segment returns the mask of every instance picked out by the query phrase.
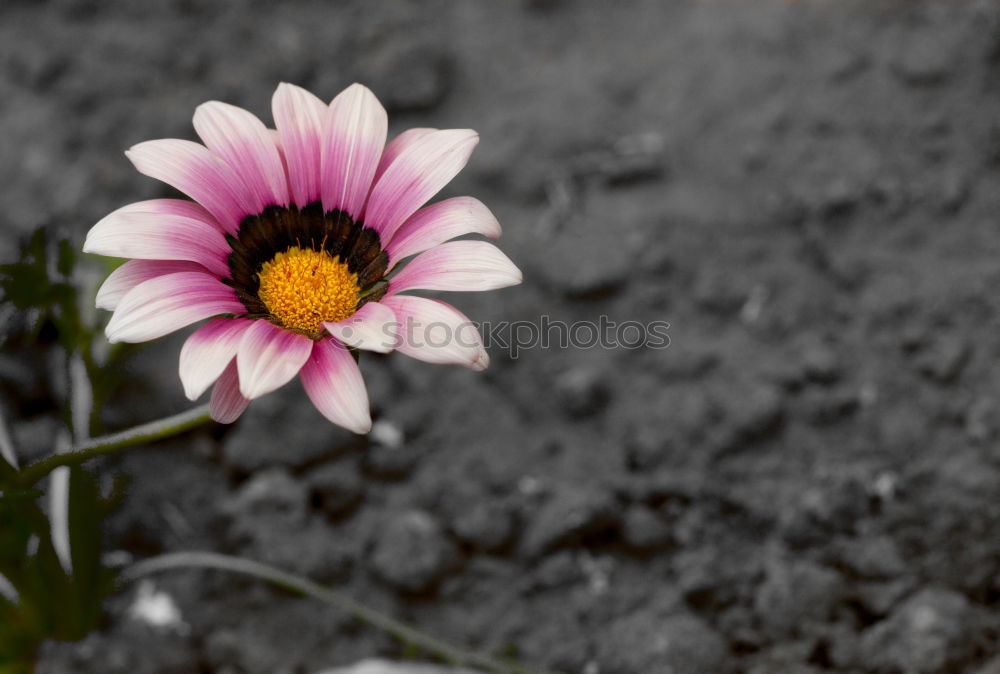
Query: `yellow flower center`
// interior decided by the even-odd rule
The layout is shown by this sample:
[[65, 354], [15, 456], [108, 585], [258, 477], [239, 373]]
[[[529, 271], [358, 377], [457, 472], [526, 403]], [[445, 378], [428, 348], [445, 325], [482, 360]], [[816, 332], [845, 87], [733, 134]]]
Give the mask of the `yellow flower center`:
[[263, 264], [258, 276], [260, 282], [258, 296], [272, 316], [280, 320], [284, 327], [312, 334], [321, 332], [321, 322], [335, 322], [350, 317], [355, 311], [359, 298], [358, 278], [338, 256], [332, 256], [323, 251], [294, 247], [278, 254], [270, 261]]

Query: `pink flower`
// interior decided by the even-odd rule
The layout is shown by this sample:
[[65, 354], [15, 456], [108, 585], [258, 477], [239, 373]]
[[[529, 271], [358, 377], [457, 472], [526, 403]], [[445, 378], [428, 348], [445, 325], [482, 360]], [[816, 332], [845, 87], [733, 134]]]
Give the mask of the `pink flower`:
[[140, 342], [154, 339], [204, 319], [211, 319], [190, 336], [181, 350], [179, 372], [186, 395], [193, 401], [212, 385], [211, 410], [214, 420], [231, 424], [253, 399], [277, 389], [299, 374], [306, 392], [321, 413], [331, 421], [360, 434], [371, 429], [368, 396], [353, 350], [401, 351], [417, 359], [484, 369], [489, 363], [479, 334], [464, 315], [444, 302], [400, 293], [413, 290], [490, 290], [520, 283], [522, 274], [494, 245], [479, 240], [448, 241], [470, 232], [497, 239], [501, 228], [489, 210], [475, 198], [458, 197], [423, 206], [463, 168], [479, 138], [472, 130], [409, 129], [387, 144], [387, 113], [369, 89], [354, 83], [328, 105], [301, 88], [281, 83], [272, 98], [275, 131], [244, 109], [214, 101], [198, 106], [192, 122], [204, 145], [168, 138], [140, 143], [125, 153], [140, 172], [177, 188], [195, 200], [158, 199], [130, 204], [106, 216], [92, 228], [83, 247], [86, 252], [131, 259], [110, 275], [97, 294], [97, 307], [115, 311], [105, 331], [111, 342]]

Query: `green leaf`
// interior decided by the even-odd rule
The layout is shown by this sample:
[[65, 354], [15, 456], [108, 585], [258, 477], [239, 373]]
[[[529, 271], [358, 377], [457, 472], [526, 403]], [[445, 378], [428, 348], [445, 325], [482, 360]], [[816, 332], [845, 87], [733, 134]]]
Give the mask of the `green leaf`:
[[0, 265], [0, 289], [4, 294], [4, 298], [20, 309], [26, 309], [34, 307], [44, 307], [51, 304], [52, 294], [50, 282], [46, 267], [46, 250], [47, 234], [45, 229], [37, 229], [23, 246], [17, 263]]
[[69, 240], [64, 238], [58, 241], [57, 269], [59, 273], [65, 277], [71, 277], [76, 263], [76, 252]]
[[99, 618], [101, 596], [105, 589], [103, 581], [105, 575], [101, 562], [101, 524], [104, 507], [96, 480], [86, 469], [78, 466], [70, 469], [68, 515], [70, 550], [72, 565], [72, 581], [80, 622], [77, 628], [84, 634], [95, 626]]
[[78, 291], [73, 281], [73, 274], [76, 262], [75, 247], [68, 238], [58, 236], [48, 228], [38, 228], [22, 246], [18, 262], [0, 265], [0, 289], [4, 300], [23, 310], [36, 308], [42, 311], [36, 331], [45, 320], [51, 320], [58, 329], [60, 343], [68, 350], [74, 350], [85, 344], [86, 332], [81, 323], [78, 308]]

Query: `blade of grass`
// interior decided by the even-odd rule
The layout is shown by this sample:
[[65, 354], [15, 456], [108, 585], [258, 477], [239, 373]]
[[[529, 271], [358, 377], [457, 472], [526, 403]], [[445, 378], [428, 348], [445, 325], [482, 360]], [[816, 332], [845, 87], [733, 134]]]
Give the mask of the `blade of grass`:
[[190, 551], [165, 554], [141, 561], [124, 570], [120, 577], [123, 582], [130, 582], [146, 576], [171, 570], [196, 568], [221, 570], [250, 576], [334, 606], [370, 625], [393, 635], [405, 643], [414, 645], [436, 654], [452, 664], [483, 669], [496, 674], [556, 674], [545, 670], [536, 669], [456, 646], [383, 614], [345, 595], [307, 579], [255, 561], [211, 552]]

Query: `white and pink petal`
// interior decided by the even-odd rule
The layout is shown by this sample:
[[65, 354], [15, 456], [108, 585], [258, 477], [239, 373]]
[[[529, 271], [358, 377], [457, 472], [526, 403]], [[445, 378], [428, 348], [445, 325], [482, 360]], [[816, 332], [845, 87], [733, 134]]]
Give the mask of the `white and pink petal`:
[[259, 213], [259, 204], [230, 166], [204, 146], [195, 142], [177, 139], [160, 139], [138, 143], [125, 153], [139, 172], [173, 186], [193, 199], [210, 212], [227, 233], [235, 234], [243, 217]]
[[377, 231], [383, 241], [390, 241], [396, 230], [420, 207], [451, 181], [454, 176], [465, 166], [479, 139], [477, 132], [467, 129], [452, 129], [435, 131], [422, 135], [406, 145], [386, 169], [372, 189], [365, 212], [365, 224]]
[[279, 327], [266, 320], [255, 320], [243, 334], [238, 348], [237, 361], [240, 383], [240, 390], [244, 397], [254, 399], [278, 389], [293, 378], [299, 371], [309, 356], [312, 349], [313, 340], [305, 336]]
[[228, 365], [236, 356], [238, 347], [245, 332], [250, 328], [252, 321], [246, 319], [219, 318], [209, 321], [187, 338], [180, 352], [179, 363], [179, 374], [186, 396], [191, 400], [195, 400], [216, 381]]
[[408, 147], [421, 138], [439, 129], [416, 127], [408, 129], [402, 132], [394, 138], [388, 143], [383, 151], [372, 182], [374, 186], [377, 183], [386, 170], [401, 153]]
[[387, 307], [376, 302], [368, 302], [350, 317], [341, 321], [322, 323], [323, 327], [334, 337], [346, 345], [360, 349], [384, 353], [390, 352], [394, 347], [396, 339], [396, 320], [394, 312]]
[[495, 246], [487, 242], [462, 240], [444, 243], [420, 254], [403, 267], [389, 282], [389, 293], [396, 293], [413, 289], [454, 291], [486, 291], [516, 285], [522, 281], [522, 274], [512, 261]]
[[501, 234], [500, 224], [489, 209], [480, 200], [470, 197], [454, 197], [430, 205], [420, 209], [403, 223], [385, 247], [390, 259], [390, 266], [407, 257], [425, 251], [456, 237], [468, 234], [479, 234], [491, 239], [498, 239]]
[[150, 279], [178, 272], [197, 272], [204, 273], [205, 269], [199, 264], [186, 261], [130, 260], [118, 267], [107, 277], [97, 292], [95, 303], [97, 308], [111, 311], [115, 310], [123, 297], [136, 286]]
[[324, 121], [329, 107], [309, 91], [293, 85], [281, 82], [272, 97], [272, 113], [276, 124], [279, 141], [285, 158], [291, 199], [300, 208], [321, 198], [321, 152]]
[[388, 125], [386, 112], [372, 92], [361, 84], [353, 84], [338, 95], [331, 103], [324, 120], [321, 154], [321, 193], [323, 205], [326, 211], [340, 209], [357, 220], [363, 208], [385, 145]]
[[83, 247], [84, 252], [114, 257], [155, 260], [184, 260], [197, 263], [221, 278], [229, 273], [228, 256], [231, 251], [223, 233], [206, 213], [202, 214], [192, 210], [186, 213], [176, 207], [173, 200], [150, 200], [127, 205], [106, 216], [90, 229]]
[[259, 212], [271, 205], [287, 206], [289, 201], [284, 165], [268, 129], [260, 119], [244, 109], [217, 101], [209, 101], [198, 106], [193, 117], [195, 130], [209, 149], [229, 165], [239, 177], [248, 193], [254, 200]]
[[228, 364], [216, 382], [210, 398], [210, 415], [213, 420], [219, 423], [228, 424], [235, 422], [250, 403], [250, 399], [242, 395], [240, 389], [237, 364], [234, 358]]
[[245, 306], [238, 301], [233, 290], [208, 273], [188, 271], [183, 271], [155, 277], [140, 283], [122, 297], [105, 330], [110, 342], [142, 342], [152, 340], [175, 331], [200, 320], [222, 314], [236, 314], [245, 312]]
[[371, 421], [367, 391], [359, 367], [349, 350], [334, 339], [316, 341], [311, 354], [301, 372], [300, 379], [307, 394], [320, 413], [332, 422], [358, 434], [365, 434], [371, 430]]
[[453, 306], [437, 300], [413, 296], [395, 295], [381, 299], [381, 303], [394, 310], [398, 323], [396, 349], [418, 360], [436, 364], [455, 364], [477, 370], [484, 370], [490, 362], [475, 324]]

